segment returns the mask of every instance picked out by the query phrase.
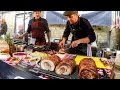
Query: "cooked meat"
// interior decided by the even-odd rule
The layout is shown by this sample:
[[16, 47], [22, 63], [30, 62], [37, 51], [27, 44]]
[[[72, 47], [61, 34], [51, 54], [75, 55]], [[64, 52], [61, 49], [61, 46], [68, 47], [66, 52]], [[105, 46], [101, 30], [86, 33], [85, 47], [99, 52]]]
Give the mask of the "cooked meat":
[[85, 58], [80, 62], [79, 67], [79, 74], [80, 78], [85, 79], [98, 79], [98, 74], [96, 65], [93, 59], [91, 58]]
[[52, 55], [58, 53], [54, 50], [51, 50], [47, 51], [43, 51], [46, 53]]
[[49, 58], [47, 59], [45, 59], [41, 60], [40, 67], [45, 70], [54, 71], [54, 70], [56, 66], [56, 64], [57, 66], [60, 61], [61, 61], [60, 57], [59, 57], [56, 55], [51, 55], [47, 57]]
[[63, 48], [59, 50], [59, 53], [64, 54], [65, 53], [65, 49]]
[[75, 64], [75, 60], [71, 59], [65, 59], [57, 65], [55, 70], [56, 74], [63, 75], [70, 75], [73, 71], [75, 67], [76, 63]]

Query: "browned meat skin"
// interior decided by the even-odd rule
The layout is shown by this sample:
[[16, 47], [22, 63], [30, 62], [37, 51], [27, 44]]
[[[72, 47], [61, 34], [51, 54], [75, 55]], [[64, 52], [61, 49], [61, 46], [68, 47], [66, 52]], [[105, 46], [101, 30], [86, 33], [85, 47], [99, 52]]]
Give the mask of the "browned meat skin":
[[79, 74], [80, 78], [87, 79], [98, 79], [98, 74], [96, 65], [93, 59], [91, 58], [85, 58], [80, 62], [79, 67]]
[[66, 64], [69, 65], [71, 65], [69, 66], [73, 68], [77, 65], [76, 64], [75, 60], [71, 59], [65, 59], [61, 62]]
[[[60, 68], [62, 66], [65, 66], [69, 68], [70, 70], [69, 74], [70, 72], [71, 74], [73, 69], [69, 64], [63, 63], [65, 62], [61, 62], [56, 66], [56, 70]], [[60, 71], [63, 76], [63, 73], [67, 71], [64, 67], [62, 67], [60, 70]]]
[[[58, 69], [62, 66], [67, 66], [70, 70], [69, 74], [70, 72], [70, 75], [73, 71], [76, 65], [76, 64], [75, 60], [71, 59], [65, 59], [57, 65], [56, 69]], [[64, 69], [64, 67], [62, 67], [60, 71], [62, 73], [66, 72], [68, 70]]]
[[53, 50], [49, 50], [51, 51], [43, 51], [48, 54], [53, 55], [57, 53], [57, 51]]
[[[48, 56], [47, 60], [49, 60], [53, 62], [55, 66], [59, 64], [61, 60], [60, 57], [59, 57], [56, 55], [51, 55], [49, 56]], [[50, 67], [50, 66], [46, 61], [45, 65], [46, 65]], [[42, 61], [45, 60], [44, 58]]]
[[49, 56], [48, 59], [52, 61], [52, 63], [53, 61], [55, 65], [59, 64], [61, 60], [59, 56], [52, 54], [54, 55]]

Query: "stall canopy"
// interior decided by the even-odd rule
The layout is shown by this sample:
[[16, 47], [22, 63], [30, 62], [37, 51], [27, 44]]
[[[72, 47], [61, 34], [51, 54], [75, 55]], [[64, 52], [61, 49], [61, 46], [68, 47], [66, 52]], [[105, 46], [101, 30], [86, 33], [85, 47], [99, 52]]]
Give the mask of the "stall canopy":
[[[112, 11], [79, 11], [79, 14], [80, 16], [85, 18], [89, 20], [92, 25], [103, 26], [111, 26], [112, 22]], [[65, 11], [48, 11], [46, 15], [46, 19], [47, 19], [49, 24], [65, 24], [67, 20], [66, 19], [63, 15], [63, 12]]]
[[[112, 11], [79, 11], [79, 15], [82, 17], [84, 17], [88, 19], [92, 25], [103, 26], [111, 26], [112, 22], [111, 24], [112, 20]], [[48, 24], [66, 24], [66, 22], [67, 20], [65, 16], [63, 16], [63, 12], [65, 11], [45, 11], [44, 15], [43, 13], [44, 17], [45, 18], [46, 18], [48, 22]], [[17, 33], [19, 31], [18, 28], [19, 25], [24, 24], [24, 19], [25, 21], [25, 30], [27, 30], [29, 20], [30, 20], [31, 17], [32, 19], [32, 12], [27, 12], [25, 15], [25, 19], [24, 17], [24, 13], [16, 14], [15, 25], [15, 32]]]

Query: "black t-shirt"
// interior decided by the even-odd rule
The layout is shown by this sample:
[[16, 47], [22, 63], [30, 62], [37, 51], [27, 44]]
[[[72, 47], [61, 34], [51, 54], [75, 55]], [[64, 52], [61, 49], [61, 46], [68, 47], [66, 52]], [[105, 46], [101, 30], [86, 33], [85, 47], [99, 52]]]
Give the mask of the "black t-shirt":
[[95, 32], [94, 31], [91, 25], [88, 20], [82, 17], [79, 17], [78, 23], [75, 25], [69, 23], [69, 21], [67, 21], [66, 26], [66, 28], [63, 34], [63, 37], [69, 38], [68, 37], [70, 34], [71, 32], [73, 34], [72, 39], [72, 41], [79, 39], [86, 38], [84, 37], [89, 37], [90, 41], [90, 43], [94, 42], [96, 38]]

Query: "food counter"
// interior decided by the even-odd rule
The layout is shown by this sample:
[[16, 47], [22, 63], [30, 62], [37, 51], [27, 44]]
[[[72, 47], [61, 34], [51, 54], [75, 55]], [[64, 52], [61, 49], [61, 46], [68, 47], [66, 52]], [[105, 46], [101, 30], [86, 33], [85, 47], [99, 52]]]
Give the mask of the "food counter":
[[52, 47], [50, 48], [49, 48], [46, 46], [40, 46], [32, 45], [26, 46], [18, 43], [15, 45], [17, 49], [16, 49], [17, 51], [12, 53], [11, 56], [6, 53], [0, 53], [0, 57], [3, 57], [1, 58], [0, 59], [0, 77], [4, 79], [45, 79], [110, 79], [114, 77], [113, 68], [113, 64], [112, 64], [105, 58], [92, 57], [77, 55], [70, 54], [64, 53], [64, 50], [58, 50], [58, 47], [56, 43], [53, 43]]
[[[76, 65], [74, 69], [71, 74], [67, 75], [60, 75], [55, 72], [55, 70], [51, 71], [50, 70], [46, 70], [42, 68], [38, 65], [41, 65], [38, 63], [39, 61], [39, 58], [37, 63], [36, 61], [35, 63], [26, 62], [25, 59], [22, 59], [27, 56], [21, 56], [24, 53], [25, 55], [25, 52], [19, 52], [18, 52], [13, 55], [15, 56], [12, 57], [13, 60], [14, 61], [10, 61], [10, 58], [6, 60], [0, 60], [0, 77], [4, 79], [81, 79], [79, 75], [79, 61], [80, 63], [82, 59], [87, 58], [91, 58], [95, 61], [97, 68], [96, 70], [99, 72], [99, 79], [112, 79], [114, 78], [113, 67], [109, 66], [111, 65], [105, 66], [104, 67], [104, 63], [99, 60], [99, 58], [95, 57], [90, 57], [77, 55], [67, 54], [68, 53], [62, 54], [56, 53], [57, 57], [58, 55], [63, 61], [66, 58], [73, 58], [73, 59], [76, 63]], [[37, 52], [39, 51], [31, 53], [32, 56], [37, 55], [43, 58], [43, 57], [47, 57], [45, 56], [48, 55], [43, 52]], [[19, 54], [21, 53], [21, 55], [20, 56], [16, 56], [15, 55], [17, 55], [17, 53], [19, 53]], [[14, 59], [17, 58], [16, 59], [16, 62]], [[56, 52], [52, 52], [52, 54], [53, 53], [54, 53]], [[51, 51], [48, 52], [51, 53], [51, 52]], [[19, 57], [19, 61], [18, 58], [18, 57]], [[30, 56], [29, 54], [28, 56]], [[105, 58], [104, 60], [106, 60]], [[13, 57], [16, 57], [14, 58]], [[15, 63], [12, 63], [13, 62]]]
[[15, 66], [14, 67], [0, 60], [0, 77], [3, 79], [41, 79], [39, 77], [35, 75], [28, 72], [27, 69], [20, 67], [22, 68]]

